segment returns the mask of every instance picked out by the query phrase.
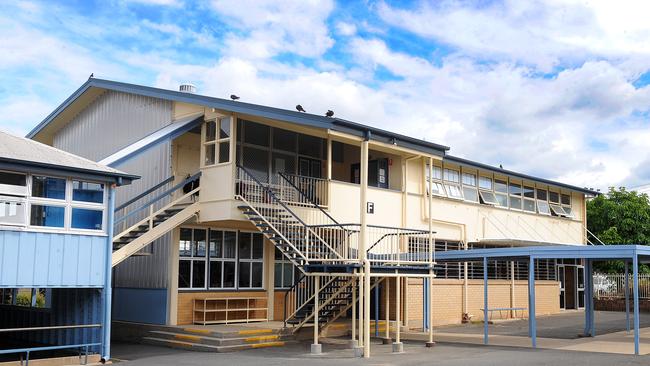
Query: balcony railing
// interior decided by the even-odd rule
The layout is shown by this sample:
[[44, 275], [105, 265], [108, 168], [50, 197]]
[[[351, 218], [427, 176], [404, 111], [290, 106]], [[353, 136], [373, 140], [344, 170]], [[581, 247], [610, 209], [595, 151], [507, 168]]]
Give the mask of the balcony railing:
[[328, 182], [326, 179], [283, 173], [279, 173], [280, 177], [279, 181], [280, 199], [289, 204], [309, 207], [315, 204], [326, 209], [328, 205]]

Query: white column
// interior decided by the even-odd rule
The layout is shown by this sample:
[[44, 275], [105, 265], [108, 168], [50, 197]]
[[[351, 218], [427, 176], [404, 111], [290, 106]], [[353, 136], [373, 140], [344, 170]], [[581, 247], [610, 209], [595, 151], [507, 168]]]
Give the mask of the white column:
[[401, 299], [401, 279], [398, 275], [396, 278], [396, 336], [395, 341], [393, 344], [393, 352], [399, 353], [403, 351], [403, 346], [401, 342]]
[[357, 283], [358, 280], [355, 276], [353, 280], [352, 291], [352, 313], [351, 336], [351, 346], [354, 347], [358, 345], [356, 338], [356, 319], [357, 313], [356, 309], [357, 307], [356, 303], [357, 301], [357, 297], [356, 293], [358, 288]]
[[318, 340], [319, 314], [319, 302], [320, 280], [320, 276], [316, 274], [315, 281], [314, 309], [313, 325], [314, 327], [313, 332], [314, 342], [311, 346], [311, 354], [320, 354], [322, 350], [322, 345], [320, 345]]
[[386, 289], [385, 290], [385, 315], [386, 327], [385, 334], [386, 332], [385, 338], [390, 341], [390, 315], [389, 317], [390, 309], [390, 301], [389, 303], [390, 295], [390, 277], [386, 277], [385, 280]]
[[370, 270], [366, 252], [368, 245], [367, 220], [367, 202], [368, 174], [368, 147], [369, 131], [366, 139], [361, 143], [360, 154], [360, 222], [359, 260], [363, 270], [363, 276], [361, 279], [363, 291], [360, 291], [360, 326], [362, 322], [364, 327], [360, 327], [360, 339], [364, 340], [359, 344], [363, 346], [363, 357], [367, 359], [370, 355], [370, 346], [369, 342], [370, 332]]

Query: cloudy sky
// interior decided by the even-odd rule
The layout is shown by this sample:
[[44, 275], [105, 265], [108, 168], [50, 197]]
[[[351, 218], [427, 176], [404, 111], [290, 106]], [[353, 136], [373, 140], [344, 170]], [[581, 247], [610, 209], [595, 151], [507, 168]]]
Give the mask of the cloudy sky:
[[518, 171], [588, 187], [635, 186], [650, 182], [650, 22], [650, 1], [552, 1], [440, 1], [430, 2], [278, 0], [258, 1], [117, 0], [81, 1], [1, 2], [0, 12], [0, 129], [24, 135], [85, 81], [92, 72], [95, 77], [174, 89], [182, 82], [194, 82], [200, 93], [224, 98], [235, 92], [244, 101], [292, 109], [298, 102], [313, 114], [333, 109], [339, 117], [384, 128], [450, 146], [452, 154]]

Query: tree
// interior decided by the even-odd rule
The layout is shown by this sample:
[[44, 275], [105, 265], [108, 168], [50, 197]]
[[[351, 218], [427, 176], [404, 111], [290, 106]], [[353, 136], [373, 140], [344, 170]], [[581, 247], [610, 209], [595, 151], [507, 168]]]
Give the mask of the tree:
[[[606, 244], [637, 244], [646, 245], [650, 244], [650, 202], [647, 194], [639, 194], [635, 191], [628, 191], [623, 187], [616, 189], [612, 187], [607, 194], [601, 195], [592, 199], [587, 202], [587, 226], [590, 231]], [[602, 271], [622, 273], [624, 269], [622, 261], [612, 261], [604, 263], [599, 263], [595, 266]], [[648, 272], [648, 268], [644, 266], [643, 271]]]

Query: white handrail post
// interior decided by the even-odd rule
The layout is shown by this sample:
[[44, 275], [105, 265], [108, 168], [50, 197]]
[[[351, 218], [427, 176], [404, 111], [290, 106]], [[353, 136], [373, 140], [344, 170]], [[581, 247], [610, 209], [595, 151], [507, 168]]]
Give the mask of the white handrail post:
[[320, 276], [316, 275], [314, 280], [315, 282], [314, 308], [314, 323], [313, 321], [314, 331], [313, 329], [314, 342], [311, 346], [311, 354], [320, 354], [322, 351], [322, 345], [318, 341], [318, 335], [319, 327], [318, 323], [319, 319], [319, 300], [320, 280]]
[[400, 314], [401, 310], [401, 279], [398, 272], [396, 271], [397, 276], [396, 277], [396, 317], [395, 315], [396, 321], [396, 337], [392, 347], [392, 351], [396, 353], [401, 353], [403, 350], [403, 345], [401, 342], [401, 334], [400, 336], [401, 328], [401, 318]]

